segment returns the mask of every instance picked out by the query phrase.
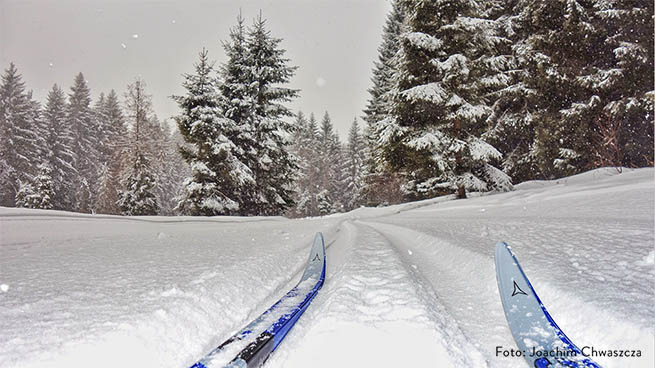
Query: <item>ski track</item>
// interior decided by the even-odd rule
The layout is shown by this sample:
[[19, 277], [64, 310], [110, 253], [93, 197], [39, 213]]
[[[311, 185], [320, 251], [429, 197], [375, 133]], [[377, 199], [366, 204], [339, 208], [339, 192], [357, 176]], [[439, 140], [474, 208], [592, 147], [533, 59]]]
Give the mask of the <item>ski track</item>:
[[326, 367], [382, 367], [415, 366], [513, 368], [526, 367], [525, 359], [496, 357], [495, 347], [516, 348], [502, 310], [496, 283], [493, 255], [495, 242], [508, 241], [542, 300], [564, 332], [579, 346], [589, 345], [601, 349], [642, 349], [643, 358], [593, 358], [605, 368], [655, 367], [655, 291], [654, 287], [655, 188], [652, 169], [626, 170], [620, 176], [612, 169], [602, 169], [555, 181], [522, 183], [514, 192], [493, 195], [473, 193], [467, 201], [455, 201], [447, 197], [380, 208], [362, 208], [346, 214], [295, 220], [276, 218], [129, 218], [68, 214], [64, 212], [0, 208], [0, 367], [14, 368], [95, 367], [188, 367], [263, 312], [295, 285], [305, 265], [308, 247], [316, 231], [323, 231], [326, 240], [327, 270], [325, 285], [287, 337], [265, 364], [265, 368]]
[[547, 187], [477, 198], [461, 204], [453, 201], [365, 220], [413, 254], [408, 261], [418, 262], [418, 268], [430, 281], [464, 331], [476, 341], [485, 345], [483, 351], [498, 367], [523, 366], [515, 359], [505, 360], [495, 357], [495, 345], [514, 347], [502, 310], [496, 286], [493, 251], [496, 242], [505, 241], [510, 244], [540, 297], [564, 332], [579, 346], [593, 346], [598, 349], [641, 349], [643, 358], [595, 358], [603, 367], [651, 367], [655, 365], [654, 328], [655, 311], [653, 282], [655, 275], [652, 259], [655, 240], [653, 211], [654, 193], [652, 181], [637, 180], [644, 170], [613, 177], [611, 186], [606, 179], [582, 185], [571, 179], [558, 187]]
[[327, 255], [328, 268], [325, 285], [310, 307], [269, 361], [265, 367], [354, 367], [358, 366], [389, 367], [424, 365], [447, 367], [483, 367], [488, 366], [481, 355], [464, 337], [454, 321], [450, 319], [437, 299], [414, 274], [414, 269], [403, 261], [385, 237], [368, 227], [345, 222], [342, 226], [343, 231]]
[[[195, 223], [175, 224], [97, 221], [88, 217], [77, 221], [56, 222], [57, 232], [53, 232], [53, 224], [42, 220], [4, 223], [0, 262], [0, 280], [10, 285], [8, 292], [0, 294], [0, 367], [22, 368], [81, 367], [91, 362], [97, 367], [188, 367], [266, 309], [294, 285], [306, 262], [307, 250], [316, 228], [325, 229], [328, 236], [333, 237], [337, 220], [281, 221], [236, 224], [230, 227]], [[5, 237], [4, 225], [19, 227]], [[30, 273], [23, 272], [21, 264], [31, 264]]]

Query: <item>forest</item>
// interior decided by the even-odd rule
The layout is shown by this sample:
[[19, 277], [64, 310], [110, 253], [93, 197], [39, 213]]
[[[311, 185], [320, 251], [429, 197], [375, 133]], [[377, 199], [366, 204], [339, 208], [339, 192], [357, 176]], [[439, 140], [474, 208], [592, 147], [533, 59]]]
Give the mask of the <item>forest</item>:
[[468, 192], [510, 191], [515, 184], [529, 180], [558, 178], [602, 167], [653, 167], [654, 125], [653, 1], [587, 0], [547, 0], [535, 1], [393, 0], [373, 67], [368, 102], [360, 117], [355, 117], [344, 143], [337, 135], [328, 112], [291, 111], [286, 105], [302, 93], [290, 85], [297, 68], [281, 46], [283, 40], [272, 35], [262, 15], [248, 23], [239, 15], [222, 47], [226, 61], [216, 65], [207, 49], [200, 50], [195, 65], [184, 74], [183, 94], [172, 96], [180, 112], [170, 120], [157, 118], [145, 80], [137, 78], [121, 92], [105, 91], [92, 101], [90, 84], [80, 72], [66, 91], [54, 84], [45, 101], [36, 101], [13, 62], [5, 68], [0, 85], [0, 206], [128, 215], [283, 215], [291, 217], [316, 216], [348, 211], [363, 206], [377, 206], [448, 195], [465, 198]]

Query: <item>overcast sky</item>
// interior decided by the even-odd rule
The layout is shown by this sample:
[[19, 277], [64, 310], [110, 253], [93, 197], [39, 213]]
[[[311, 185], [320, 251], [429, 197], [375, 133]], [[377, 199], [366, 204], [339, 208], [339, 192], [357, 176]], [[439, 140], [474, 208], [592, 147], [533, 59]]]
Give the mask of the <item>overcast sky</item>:
[[249, 25], [261, 10], [273, 35], [284, 39], [282, 45], [293, 64], [300, 67], [290, 86], [301, 90], [300, 98], [290, 105], [295, 111], [314, 112], [319, 120], [325, 110], [329, 111], [343, 141], [354, 116], [360, 117], [367, 98], [373, 62], [376, 58], [386, 14], [390, 9], [389, 0], [264, 0], [256, 1], [216, 0], [212, 1], [180, 0], [0, 0], [0, 60], [3, 71], [13, 61], [37, 100], [44, 102], [49, 89], [56, 83], [68, 91], [75, 74], [82, 71], [89, 83], [94, 99], [101, 93], [114, 89], [122, 96], [126, 85], [139, 75], [146, 81], [157, 114], [164, 119], [177, 113], [177, 106], [168, 96], [182, 93], [182, 73], [191, 72], [199, 51], [205, 46], [209, 51], [210, 57], [220, 63], [224, 58], [221, 40], [226, 40], [240, 10]]

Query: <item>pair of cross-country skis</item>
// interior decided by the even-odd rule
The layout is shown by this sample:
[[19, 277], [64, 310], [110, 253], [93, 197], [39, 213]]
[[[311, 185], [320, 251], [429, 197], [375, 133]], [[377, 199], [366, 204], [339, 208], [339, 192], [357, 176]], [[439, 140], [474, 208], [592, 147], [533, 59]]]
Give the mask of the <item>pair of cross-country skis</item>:
[[[583, 355], [578, 347], [565, 335], [552, 318], [541, 301], [508, 245], [501, 242], [496, 245], [495, 256], [497, 280], [501, 299], [508, 323], [521, 355], [528, 361], [530, 367], [545, 368], [565, 367], [582, 368], [600, 368], [600, 366]], [[298, 284], [265, 312], [216, 348], [190, 368], [211, 368], [215, 367], [236, 368], [255, 368], [263, 364], [269, 356], [274, 351], [307, 308], [325, 281], [326, 264], [324, 239], [321, 233], [316, 233], [306, 268]]]

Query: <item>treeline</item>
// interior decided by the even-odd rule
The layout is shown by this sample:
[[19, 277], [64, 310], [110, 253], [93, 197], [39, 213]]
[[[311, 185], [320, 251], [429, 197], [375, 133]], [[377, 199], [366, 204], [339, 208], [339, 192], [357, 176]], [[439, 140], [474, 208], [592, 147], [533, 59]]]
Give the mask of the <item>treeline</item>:
[[549, 179], [573, 174], [601, 166], [653, 166], [653, 2], [649, 0], [614, 1], [610, 0], [512, 0], [473, 2], [466, 0], [395, 0], [385, 26], [365, 116], [370, 154], [367, 182], [369, 204], [430, 197], [451, 192], [465, 198], [466, 191], [507, 190], [512, 184], [532, 179]]
[[360, 207], [362, 204], [366, 173], [366, 161], [367, 153], [365, 140], [356, 118], [350, 128], [346, 143], [342, 144], [333, 126], [327, 111], [318, 125], [313, 113], [308, 118], [300, 111], [296, 117], [292, 151], [299, 160], [299, 172], [295, 187], [295, 197], [296, 205], [288, 214], [294, 216], [316, 216], [348, 211]]
[[56, 83], [50, 91], [44, 105], [34, 100], [31, 91], [27, 91], [16, 66], [12, 63], [4, 72], [0, 89], [0, 205], [94, 213], [137, 215], [172, 214], [176, 205], [175, 196], [179, 193], [182, 181], [188, 170], [176, 151], [177, 144], [182, 142], [180, 135], [171, 131], [168, 124], [160, 122], [152, 109], [151, 96], [146, 93], [144, 81], [137, 79], [128, 86], [122, 101], [114, 90], [106, 94], [101, 93], [93, 104], [87, 82], [81, 72], [76, 76], [67, 95]]
[[44, 106], [34, 101], [13, 64], [4, 72], [0, 89], [0, 205], [121, 214], [256, 215], [316, 216], [351, 210], [362, 205], [381, 205], [454, 193], [462, 199], [468, 191], [512, 190], [512, 183], [570, 175], [601, 166], [652, 167], [654, 142], [653, 1], [573, 0], [492, 0], [475, 3], [467, 0], [395, 0], [385, 26], [364, 115], [366, 125], [362, 130], [355, 119], [345, 145], [340, 142], [327, 112], [318, 123], [314, 115], [294, 114], [284, 105], [298, 97], [300, 91], [287, 87], [296, 70], [260, 15], [248, 27], [240, 15], [223, 46], [226, 61], [216, 67], [203, 48], [193, 72], [184, 75], [184, 94], [173, 97], [180, 109], [174, 133], [157, 119], [142, 80], [129, 84], [122, 103], [114, 91], [102, 95], [92, 104], [89, 88], [82, 74], [77, 75], [68, 95], [54, 85]]

